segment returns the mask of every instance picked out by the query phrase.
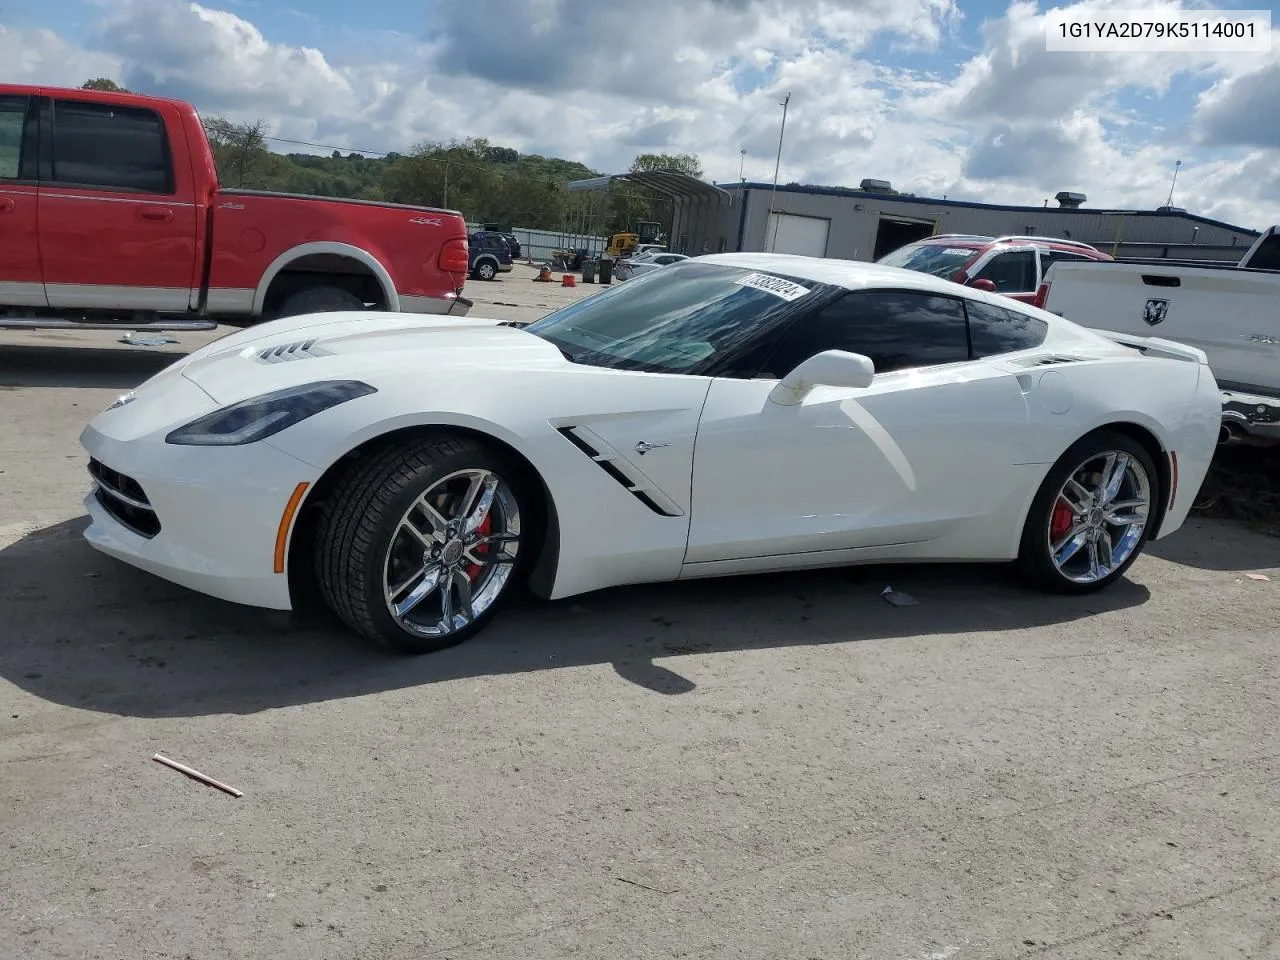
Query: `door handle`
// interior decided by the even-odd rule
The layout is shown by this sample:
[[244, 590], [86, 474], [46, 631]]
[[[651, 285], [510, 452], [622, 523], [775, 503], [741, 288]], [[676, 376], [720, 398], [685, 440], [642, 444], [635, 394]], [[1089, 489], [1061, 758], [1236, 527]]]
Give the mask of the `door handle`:
[[16, 205], [14, 200], [10, 198], [0, 198], [0, 213], [4, 213], [13, 211]]
[[144, 221], [153, 222], [171, 222], [174, 217], [173, 209], [161, 207], [142, 207], [139, 211], [138, 217]]

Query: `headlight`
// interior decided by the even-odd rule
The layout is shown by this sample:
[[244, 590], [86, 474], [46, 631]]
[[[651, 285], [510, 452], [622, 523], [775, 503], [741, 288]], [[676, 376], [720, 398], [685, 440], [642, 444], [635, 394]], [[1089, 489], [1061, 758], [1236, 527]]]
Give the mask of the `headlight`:
[[254, 442], [270, 436], [329, 408], [352, 399], [375, 393], [376, 389], [360, 381], [324, 381], [292, 387], [242, 401], [209, 414], [172, 431], [165, 437], [168, 443], [186, 445], [240, 445]]

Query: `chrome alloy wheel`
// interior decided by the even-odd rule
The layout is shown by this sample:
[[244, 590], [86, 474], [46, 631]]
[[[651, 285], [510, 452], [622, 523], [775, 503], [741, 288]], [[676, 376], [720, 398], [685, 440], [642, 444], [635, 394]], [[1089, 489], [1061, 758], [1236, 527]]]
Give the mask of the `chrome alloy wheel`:
[[458, 470], [433, 483], [408, 509], [391, 536], [384, 561], [384, 595], [391, 617], [407, 632], [440, 638], [464, 629], [494, 604], [514, 572], [521, 536], [520, 514], [514, 492], [497, 474], [485, 469]]
[[1143, 464], [1123, 450], [1094, 454], [1073, 471], [1059, 492], [1050, 513], [1048, 541], [1051, 559], [1060, 574], [1073, 582], [1085, 584], [1100, 581], [1128, 560], [1140, 543], [1149, 515], [1151, 503], [1151, 481]]

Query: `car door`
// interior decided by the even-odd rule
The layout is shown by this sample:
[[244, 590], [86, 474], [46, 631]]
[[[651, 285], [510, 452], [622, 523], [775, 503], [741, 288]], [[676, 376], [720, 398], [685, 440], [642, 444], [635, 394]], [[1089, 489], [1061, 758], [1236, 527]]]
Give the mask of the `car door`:
[[183, 311], [189, 308], [196, 279], [196, 212], [189, 171], [175, 166], [164, 117], [155, 109], [67, 98], [48, 101], [46, 129], [51, 148], [39, 196], [39, 230], [45, 290], [50, 307]]
[[1029, 303], [1034, 300], [1038, 288], [1037, 251], [1034, 246], [1003, 248], [992, 254], [971, 273], [971, 280], [986, 279], [994, 283], [997, 292], [1016, 300]]
[[0, 306], [37, 307], [46, 306], [38, 243], [38, 190], [36, 168], [37, 137], [35, 119], [28, 120], [31, 98], [25, 95], [0, 95]]
[[[997, 512], [1009, 493], [1002, 482], [1011, 448], [1028, 425], [1027, 407], [1015, 377], [982, 360], [971, 360], [964, 308], [961, 299], [919, 292], [878, 290], [849, 293], [830, 305], [793, 322], [754, 379], [719, 377], [711, 385], [695, 443], [690, 536], [686, 564], [835, 551], [932, 540], [973, 519]], [[769, 396], [780, 378], [808, 357], [830, 348], [860, 353], [872, 358], [877, 372], [871, 386], [861, 389], [818, 386], [799, 405], [779, 406]]]

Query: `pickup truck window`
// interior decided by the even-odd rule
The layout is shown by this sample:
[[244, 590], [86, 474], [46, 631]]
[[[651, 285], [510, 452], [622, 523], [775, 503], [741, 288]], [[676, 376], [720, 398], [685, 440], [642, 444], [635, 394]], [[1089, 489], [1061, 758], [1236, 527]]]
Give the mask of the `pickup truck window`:
[[169, 194], [174, 192], [172, 165], [163, 119], [149, 109], [57, 99], [54, 104], [53, 123], [53, 178], [55, 182], [123, 191]]
[[1045, 340], [1049, 326], [1044, 321], [1018, 312], [975, 301], [967, 301], [966, 305], [973, 355], [977, 359], [1037, 347]]
[[0, 179], [16, 179], [19, 175], [24, 123], [27, 104], [27, 96], [2, 96], [0, 100]]
[[1036, 291], [1037, 279], [1035, 255], [1033, 251], [1020, 251], [997, 254], [974, 276], [974, 279], [988, 279], [994, 283], [998, 292], [1004, 294], [1026, 293]]

